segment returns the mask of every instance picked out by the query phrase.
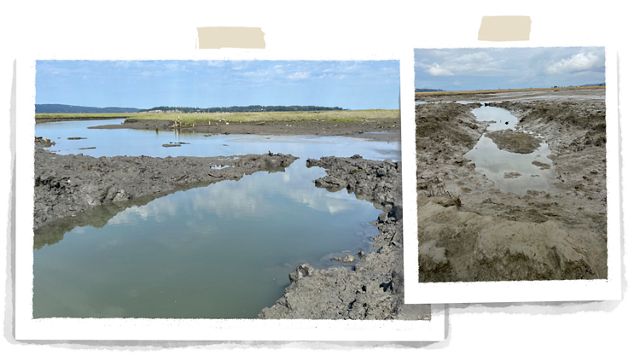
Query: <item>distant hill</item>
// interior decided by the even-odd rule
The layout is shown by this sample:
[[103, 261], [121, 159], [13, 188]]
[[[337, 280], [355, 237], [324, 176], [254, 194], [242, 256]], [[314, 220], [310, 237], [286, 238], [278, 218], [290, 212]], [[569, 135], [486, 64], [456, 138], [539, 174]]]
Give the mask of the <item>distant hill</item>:
[[421, 88], [416, 88], [415, 91], [418, 92], [440, 92], [445, 90], [439, 89]]
[[60, 104], [36, 104], [36, 113], [92, 113], [96, 114], [111, 113], [126, 113], [139, 112], [141, 109], [134, 108], [112, 107], [93, 107], [79, 106]]
[[247, 106], [215, 107], [204, 108], [190, 107], [170, 107], [164, 106], [147, 109], [144, 111], [177, 112], [203, 112], [207, 113], [222, 112], [275, 112], [298, 111], [322, 111], [345, 110], [340, 107], [307, 106], [271, 106], [249, 105]]

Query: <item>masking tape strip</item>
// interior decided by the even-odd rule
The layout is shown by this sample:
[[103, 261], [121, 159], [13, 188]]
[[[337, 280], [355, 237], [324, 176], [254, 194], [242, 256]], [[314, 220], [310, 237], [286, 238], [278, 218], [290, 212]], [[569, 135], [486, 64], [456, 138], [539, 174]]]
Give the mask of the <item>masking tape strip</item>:
[[238, 48], [265, 48], [264, 32], [258, 27], [198, 27], [198, 49], [205, 49]]
[[483, 16], [478, 34], [478, 40], [485, 41], [528, 41], [529, 39], [531, 27], [531, 18], [528, 16]]

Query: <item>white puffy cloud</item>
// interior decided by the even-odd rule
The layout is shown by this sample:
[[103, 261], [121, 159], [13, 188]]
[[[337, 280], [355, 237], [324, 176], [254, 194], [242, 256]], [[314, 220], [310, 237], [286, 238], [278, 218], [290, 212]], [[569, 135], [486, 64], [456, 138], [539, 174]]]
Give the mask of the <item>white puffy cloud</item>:
[[586, 71], [598, 68], [604, 66], [604, 59], [592, 52], [581, 52], [574, 55], [549, 64], [546, 69], [547, 73], [551, 74], [572, 73]]
[[496, 58], [484, 51], [480, 51], [463, 54], [452, 51], [439, 51], [434, 54], [438, 60], [437, 62], [423, 62], [417, 65], [432, 76], [448, 76], [475, 73], [483, 73], [497, 71], [501, 70], [500, 64], [502, 60]]
[[453, 73], [449, 70], [436, 63], [425, 66], [427, 67], [427, 71], [428, 73], [433, 76], [446, 76], [453, 75]]
[[293, 80], [301, 80], [306, 79], [310, 77], [310, 73], [306, 71], [298, 71], [288, 75], [287, 78]]

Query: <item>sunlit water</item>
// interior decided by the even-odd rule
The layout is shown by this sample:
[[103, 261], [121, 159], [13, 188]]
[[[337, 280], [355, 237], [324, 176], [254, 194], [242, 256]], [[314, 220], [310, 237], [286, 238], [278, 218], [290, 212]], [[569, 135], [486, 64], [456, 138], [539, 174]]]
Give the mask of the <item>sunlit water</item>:
[[[34, 317], [137, 317], [188, 318], [251, 318], [278, 299], [289, 282], [288, 275], [298, 263], [307, 262], [317, 266], [332, 265], [331, 257], [345, 251], [368, 250], [370, 238], [378, 233], [372, 222], [379, 213], [371, 203], [358, 199], [345, 191], [331, 192], [315, 187], [313, 181], [326, 173], [322, 168], [306, 168], [305, 159], [329, 155], [344, 156], [359, 154], [371, 159], [399, 159], [399, 144], [343, 137], [267, 136], [243, 135], [209, 136], [123, 129], [111, 130], [86, 129], [88, 125], [105, 124], [119, 121], [77, 121], [40, 124], [36, 126], [36, 134], [57, 142], [51, 150], [62, 154], [82, 153], [94, 156], [127, 155], [173, 156], [184, 155], [207, 156], [273, 152], [289, 153], [301, 157], [283, 172], [258, 172], [236, 181], [225, 181], [164, 196], [141, 206], [133, 206], [116, 214], [102, 227], [82, 226], [65, 233], [60, 241], [36, 249], [34, 255]], [[190, 142], [180, 147], [165, 148], [160, 145], [171, 141]], [[68, 140], [67, 137], [87, 137], [81, 140]]]
[[[549, 191], [552, 187], [554, 174], [552, 164], [552, 160], [548, 158], [551, 152], [547, 143], [542, 142], [539, 148], [528, 154], [515, 153], [499, 149], [492, 139], [483, 134], [476, 144], [465, 156], [476, 164], [476, 170], [482, 173], [495, 183], [500, 190], [518, 194], [526, 194], [528, 190]], [[482, 106], [472, 111], [478, 121], [485, 122], [491, 122], [486, 131], [495, 131], [509, 129], [513, 129], [517, 126], [518, 120], [512, 113], [505, 109], [491, 106]], [[547, 170], [532, 162], [538, 162], [549, 166]]]

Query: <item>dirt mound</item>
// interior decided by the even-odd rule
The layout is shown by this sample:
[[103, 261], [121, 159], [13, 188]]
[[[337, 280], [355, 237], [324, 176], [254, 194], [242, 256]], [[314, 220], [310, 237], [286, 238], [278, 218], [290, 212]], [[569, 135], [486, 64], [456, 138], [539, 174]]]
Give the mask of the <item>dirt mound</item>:
[[598, 242], [598, 235], [584, 228], [571, 228], [556, 221], [535, 222], [506, 220], [491, 216], [485, 216], [470, 212], [460, 211], [454, 207], [444, 207], [434, 202], [429, 202], [419, 210], [420, 246], [419, 250], [420, 282], [533, 280], [590, 279], [606, 278], [606, 265], [601, 263], [602, 257], [592, 257], [594, 247]]
[[604, 101], [584, 101], [580, 102], [572, 101], [553, 101], [555, 102], [541, 101], [519, 102], [508, 101], [499, 103], [499, 106], [517, 112], [521, 119], [521, 124], [536, 123], [537, 127], [541, 125], [551, 125], [558, 128], [561, 131], [568, 131], [572, 132], [576, 135], [569, 145], [572, 151], [577, 151], [582, 150], [588, 146], [592, 146], [604, 147], [606, 143], [606, 113]]
[[436, 103], [432, 104], [418, 105], [416, 109], [416, 137], [435, 142], [442, 142], [458, 144], [469, 147], [472, 147], [477, 139], [474, 132], [480, 127], [470, 115], [469, 110], [478, 106], [453, 103]]
[[449, 182], [452, 173], [460, 171], [467, 173], [473, 171], [475, 165], [463, 157], [475, 144], [482, 134], [487, 125], [476, 122], [471, 110], [480, 105], [466, 105], [454, 103], [435, 103], [416, 106], [416, 129], [417, 171], [417, 181], [418, 189], [434, 195], [441, 195], [449, 193], [457, 193], [460, 189]]
[[486, 136], [493, 140], [500, 150], [505, 150], [509, 152], [523, 154], [528, 154], [533, 152], [539, 147], [541, 143], [539, 139], [529, 134], [521, 132], [517, 132], [509, 129], [507, 130], [501, 130], [487, 133]]

